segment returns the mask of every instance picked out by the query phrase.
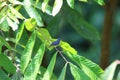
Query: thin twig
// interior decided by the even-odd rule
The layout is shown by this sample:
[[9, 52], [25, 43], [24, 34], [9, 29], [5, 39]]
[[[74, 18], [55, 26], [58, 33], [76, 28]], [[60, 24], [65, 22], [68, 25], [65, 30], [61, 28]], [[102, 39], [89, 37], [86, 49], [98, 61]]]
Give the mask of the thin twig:
[[55, 48], [65, 61], [67, 63], [69, 63], [69, 61], [65, 58], [60, 50], [59, 51], [55, 45]]

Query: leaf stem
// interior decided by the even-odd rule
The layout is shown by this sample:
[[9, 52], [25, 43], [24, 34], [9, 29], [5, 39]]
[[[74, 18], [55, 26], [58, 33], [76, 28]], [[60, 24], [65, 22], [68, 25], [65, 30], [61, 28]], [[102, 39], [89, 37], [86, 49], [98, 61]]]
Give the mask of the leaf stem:
[[65, 61], [67, 63], [69, 63], [69, 61], [63, 56], [62, 51], [60, 51], [55, 45], [55, 48], [61, 56]]

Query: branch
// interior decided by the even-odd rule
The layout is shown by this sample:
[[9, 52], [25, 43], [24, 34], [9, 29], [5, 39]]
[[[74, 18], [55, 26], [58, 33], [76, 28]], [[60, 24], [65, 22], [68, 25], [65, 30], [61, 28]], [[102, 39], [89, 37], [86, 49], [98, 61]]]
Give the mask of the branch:
[[112, 29], [113, 20], [115, 9], [117, 5], [117, 1], [119, 0], [109, 0], [109, 3], [105, 5], [105, 11], [106, 11], [105, 15], [105, 19], [104, 23], [102, 36], [101, 49], [101, 55], [100, 64], [103, 69], [105, 69], [108, 65], [109, 60], [110, 48], [111, 35]]

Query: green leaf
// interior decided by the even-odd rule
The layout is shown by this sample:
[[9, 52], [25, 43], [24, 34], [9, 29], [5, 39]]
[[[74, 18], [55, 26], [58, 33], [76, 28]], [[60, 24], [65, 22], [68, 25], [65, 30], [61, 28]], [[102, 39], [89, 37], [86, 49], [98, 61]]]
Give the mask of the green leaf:
[[6, 13], [8, 9], [8, 6], [5, 6], [1, 9], [0, 14], [0, 20], [2, 15], [3, 18], [4, 17], [6, 16]]
[[118, 64], [120, 64], [120, 61], [118, 60], [115, 61], [106, 68], [104, 74], [102, 74], [102, 80], [113, 80], [114, 73]]
[[11, 7], [9, 7], [11, 11], [17, 18], [24, 19], [24, 18], [21, 13], [18, 12], [15, 8]]
[[26, 19], [25, 22], [25, 26], [28, 31], [32, 31], [36, 28], [34, 27], [37, 27], [37, 23], [35, 19], [33, 18], [28, 18], [30, 19]]
[[[40, 66], [39, 71], [40, 71], [38, 75], [37, 76], [36, 80], [42, 80], [44, 73], [46, 72], [46, 68], [45, 68], [42, 66]], [[57, 80], [57, 78], [55, 74], [53, 73], [51, 77], [52, 80]]]
[[2, 24], [5, 19], [5, 15], [4, 18], [1, 14], [0, 17], [0, 24]]
[[0, 2], [0, 9], [6, 5], [6, 2], [2, 2], [1, 4]]
[[16, 69], [16, 68], [6, 55], [5, 56], [2, 52], [0, 55], [0, 66], [2, 66], [7, 72], [11, 73], [15, 73]]
[[15, 5], [23, 5], [23, 3], [17, 0], [9, 0], [9, 2]]
[[21, 38], [22, 34], [24, 30], [24, 23], [22, 23], [19, 28], [17, 32], [16, 39], [16, 44], [18, 44], [18, 43]]
[[67, 0], [68, 5], [72, 8], [74, 8], [74, 0]]
[[84, 2], [89, 2], [86, 0], [78, 0]]
[[[37, 5], [35, 1], [31, 1], [32, 4], [30, 5], [34, 6], [39, 9], [42, 10], [42, 3], [40, 2], [37, 3]], [[45, 12], [50, 15], [52, 15], [52, 7], [48, 5], [46, 5], [46, 7]], [[36, 5], [35, 6], [35, 4], [36, 4]]]
[[45, 12], [48, 5], [49, 0], [44, 0], [42, 4], [42, 11]]
[[11, 80], [4, 71], [0, 70], [0, 80]]
[[100, 75], [103, 74], [104, 71], [99, 67], [100, 66], [96, 64], [86, 58], [76, 54], [77, 55], [74, 55], [68, 52], [64, 53], [72, 60], [83, 70], [85, 74], [91, 78], [91, 80], [95, 80], [98, 79], [99, 80], [100, 79]]
[[17, 11], [21, 9], [20, 8], [23, 6], [21, 5], [16, 6], [15, 8]]
[[46, 45], [49, 46], [50, 46], [50, 41], [52, 40], [51, 36], [48, 31], [47, 29], [43, 28], [39, 28], [37, 31], [38, 36], [42, 42], [47, 41]]
[[41, 45], [38, 51], [34, 57], [31, 62], [28, 66], [25, 72], [24, 79], [25, 80], [36, 80], [36, 77], [39, 71], [39, 68], [41, 64], [45, 50], [45, 43]]
[[44, 26], [41, 16], [39, 14], [36, 9], [31, 6], [31, 4], [30, 0], [24, 0], [24, 7], [27, 12], [31, 18], [32, 18], [36, 19], [38, 27], [39, 26]]
[[100, 5], [105, 5], [104, 0], [93, 0], [96, 2]]
[[65, 80], [65, 75], [66, 71], [67, 63], [66, 63], [62, 70], [62, 72], [61, 72], [59, 77], [58, 80]]
[[[65, 7], [64, 10], [65, 14], [64, 12], [64, 16], [66, 16], [66, 20], [70, 23], [74, 30], [75, 28], [76, 32], [77, 32], [82, 36], [87, 39], [91, 40], [91, 41], [95, 40], [99, 40], [100, 38], [99, 33], [96, 28], [87, 22], [82, 16], [83, 15], [78, 14], [80, 13], [68, 7]], [[69, 11], [69, 15], [68, 13]]]
[[39, 0], [36, 0], [34, 4], [35, 7], [39, 2]]
[[18, 27], [17, 23], [14, 22], [8, 17], [6, 18], [9, 25], [12, 29], [14, 31], [18, 29]]
[[50, 80], [51, 77], [53, 73], [53, 70], [55, 65], [57, 53], [57, 51], [53, 56], [51, 60], [50, 59], [50, 64], [48, 66], [46, 71], [43, 76], [43, 79], [41, 80]]
[[[88, 74], [88, 75], [92, 80], [96, 78], [99, 79], [101, 74], [103, 73], [103, 71], [102, 68], [99, 67], [100, 66], [94, 63], [86, 58], [78, 55], [75, 55], [73, 56], [74, 61], [82, 68], [83, 71], [87, 74]], [[94, 76], [92, 77], [92, 76]], [[94, 77], [96, 77], [94, 78]], [[90, 73], [89, 72], [90, 72]], [[92, 79], [93, 78], [93, 79]]]
[[[97, 69], [96, 71], [92, 71], [92, 69], [91, 69], [85, 65], [83, 64], [81, 64], [81, 68], [84, 72], [86, 75], [90, 77], [90, 80], [101, 80], [100, 74], [99, 73], [98, 75], [94, 73], [97, 72]], [[101, 74], [102, 74], [102, 73], [101, 72]]]
[[60, 10], [62, 6], [63, 2], [63, 0], [55, 0], [52, 12], [52, 15], [55, 16]]
[[45, 12], [50, 15], [52, 15], [52, 7], [48, 5], [46, 8], [46, 11]]
[[28, 65], [29, 61], [30, 61], [32, 52], [34, 45], [36, 37], [36, 32], [34, 31], [30, 37], [27, 43], [26, 47], [23, 52], [21, 58], [21, 60], [20, 67], [21, 65], [20, 69], [21, 67], [21, 71], [23, 74], [25, 70]]
[[72, 74], [74, 78], [74, 80], [91, 80], [81, 69], [74, 65], [75, 64], [70, 63], [70, 69]]
[[10, 43], [6, 42], [6, 40], [2, 37], [0, 35], [0, 42], [2, 42], [2, 44], [6, 46], [10, 51], [12, 48], [9, 44]]
[[7, 31], [9, 31], [9, 26], [5, 18], [4, 20], [0, 25], [0, 29], [6, 32]]
[[77, 54], [77, 51], [68, 44], [67, 42], [62, 41], [61, 40], [60, 45], [65, 52], [70, 52], [72, 54]]
[[[16, 43], [16, 39], [11, 37], [8, 37], [6, 38], [8, 42], [9, 41], [16, 44]], [[17, 43], [20, 47], [25, 48], [25, 46], [23, 44]], [[19, 51], [17, 49], [17, 51], [20, 55], [22, 51]], [[11, 50], [15, 50], [16, 51], [14, 48]], [[16, 46], [15, 44], [15, 49], [16, 47]]]
[[120, 80], [120, 71], [119, 71], [117, 76], [117, 80]]
[[8, 14], [9, 18], [18, 24], [19, 24], [19, 22], [17, 18], [14, 14], [9, 12]]

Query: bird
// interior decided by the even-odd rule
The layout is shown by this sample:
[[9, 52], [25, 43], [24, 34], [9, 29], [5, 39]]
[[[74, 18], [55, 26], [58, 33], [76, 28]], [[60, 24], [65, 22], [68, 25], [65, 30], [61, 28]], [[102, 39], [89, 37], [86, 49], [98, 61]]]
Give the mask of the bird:
[[58, 38], [56, 41], [52, 42], [50, 46], [55, 46], [59, 45], [59, 44], [61, 40], [61, 38]]

